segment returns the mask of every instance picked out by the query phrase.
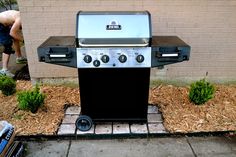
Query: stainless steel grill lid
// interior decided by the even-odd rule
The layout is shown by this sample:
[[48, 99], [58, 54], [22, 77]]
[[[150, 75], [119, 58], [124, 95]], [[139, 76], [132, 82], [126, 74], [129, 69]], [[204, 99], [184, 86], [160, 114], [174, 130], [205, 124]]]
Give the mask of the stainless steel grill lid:
[[151, 38], [151, 18], [149, 12], [145, 11], [133, 12], [103, 12], [105, 11], [99, 12], [84, 12], [82, 11], [77, 14], [77, 19], [76, 38], [78, 47], [140, 47], [149, 46]]

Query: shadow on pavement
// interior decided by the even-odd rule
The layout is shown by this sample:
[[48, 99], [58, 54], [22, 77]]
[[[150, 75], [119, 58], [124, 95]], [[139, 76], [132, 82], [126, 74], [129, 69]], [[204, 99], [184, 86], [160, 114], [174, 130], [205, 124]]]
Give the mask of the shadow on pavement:
[[17, 80], [24, 80], [29, 81], [30, 80], [30, 76], [28, 66], [28, 64], [27, 64], [20, 69], [15, 72], [15, 74], [14, 79]]

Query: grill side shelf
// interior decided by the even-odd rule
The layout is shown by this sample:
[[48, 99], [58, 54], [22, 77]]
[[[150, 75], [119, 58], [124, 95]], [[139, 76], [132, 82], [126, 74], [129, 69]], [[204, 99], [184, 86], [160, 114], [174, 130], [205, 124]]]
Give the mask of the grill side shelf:
[[154, 36], [152, 40], [152, 57], [151, 66], [154, 67], [163, 68], [164, 65], [172, 64], [189, 60], [191, 47], [178, 37], [176, 36]]
[[54, 37], [49, 37], [44, 43], [39, 46], [37, 50], [38, 54], [38, 58], [39, 62], [42, 62], [54, 64], [71, 67], [77, 67], [75, 41], [74, 37], [72, 36], [52, 36]]

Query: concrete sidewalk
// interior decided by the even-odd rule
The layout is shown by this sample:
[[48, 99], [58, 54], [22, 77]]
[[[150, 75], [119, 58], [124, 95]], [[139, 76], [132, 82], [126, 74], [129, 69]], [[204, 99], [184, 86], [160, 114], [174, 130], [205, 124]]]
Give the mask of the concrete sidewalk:
[[27, 146], [27, 153], [26, 157], [91, 157], [207, 157], [236, 157], [236, 138], [222, 137], [166, 137], [160, 138], [161, 137], [157, 138], [123, 139], [115, 139], [85, 140], [80, 139], [78, 140], [61, 140], [34, 142], [36, 141], [23, 141]]

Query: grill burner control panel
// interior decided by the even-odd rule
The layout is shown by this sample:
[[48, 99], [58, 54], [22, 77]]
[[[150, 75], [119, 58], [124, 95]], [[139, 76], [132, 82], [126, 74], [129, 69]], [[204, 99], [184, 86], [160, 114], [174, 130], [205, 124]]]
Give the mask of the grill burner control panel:
[[153, 36], [152, 41], [151, 47], [118, 47], [88, 48], [82, 47], [80, 48], [75, 46], [75, 40], [74, 36], [53, 36], [48, 38], [45, 42], [38, 47], [38, 58], [40, 62], [42, 62], [60, 65], [78, 68], [137, 68], [151, 68], [155, 67], [162, 68], [166, 65], [172, 64], [189, 60], [191, 47], [178, 37], [176, 36]]
[[96, 67], [103, 68], [132, 68], [151, 67], [151, 47], [143, 47], [141, 48], [91, 48], [77, 48], [77, 67], [80, 68], [92, 68]]

